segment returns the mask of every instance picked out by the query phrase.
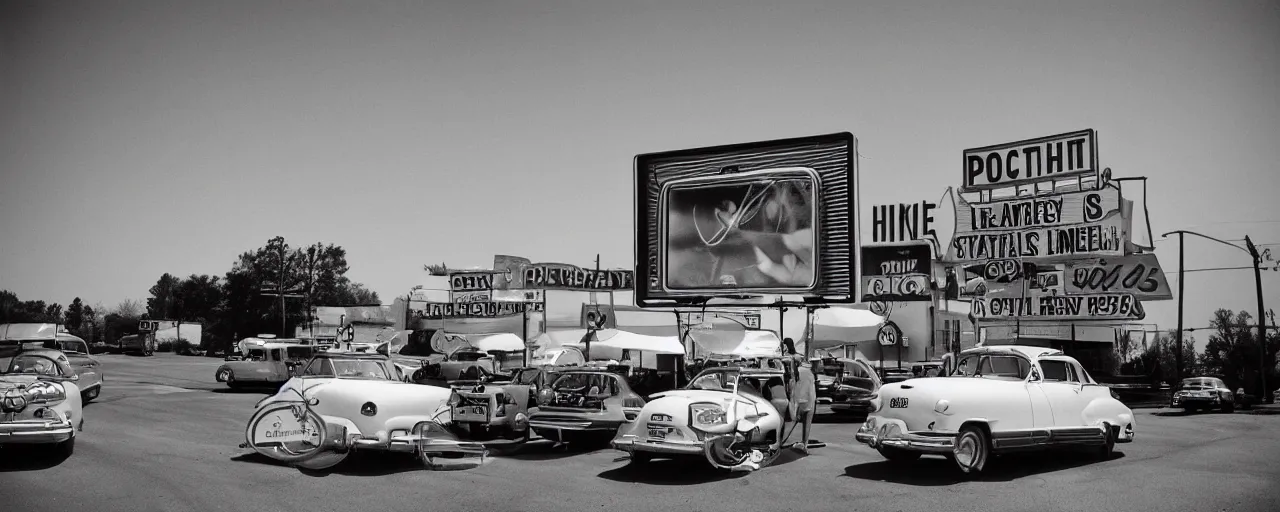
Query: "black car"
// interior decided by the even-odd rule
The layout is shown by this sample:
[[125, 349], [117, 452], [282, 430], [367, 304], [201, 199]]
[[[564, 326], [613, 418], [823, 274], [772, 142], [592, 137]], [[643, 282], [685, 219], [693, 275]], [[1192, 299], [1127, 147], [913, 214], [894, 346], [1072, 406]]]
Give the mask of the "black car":
[[1215, 377], [1193, 377], [1181, 380], [1172, 390], [1171, 407], [1182, 408], [1188, 412], [1192, 412], [1203, 409], [1216, 409], [1225, 412], [1233, 412], [1236, 405], [1236, 396], [1223, 381]]

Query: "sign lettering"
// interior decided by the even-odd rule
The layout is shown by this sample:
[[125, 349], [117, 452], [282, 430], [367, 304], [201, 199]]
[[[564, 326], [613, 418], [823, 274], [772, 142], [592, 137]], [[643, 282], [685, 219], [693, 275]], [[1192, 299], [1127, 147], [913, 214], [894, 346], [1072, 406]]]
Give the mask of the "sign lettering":
[[1032, 197], [995, 201], [987, 203], [971, 203], [957, 196], [956, 235], [986, 232], [999, 232], [1074, 225], [1099, 222], [1111, 215], [1121, 211], [1121, 199], [1119, 190], [1111, 188], [1056, 195]]
[[524, 269], [524, 285], [530, 288], [552, 290], [591, 291], [622, 291], [634, 289], [634, 276], [631, 270], [590, 270], [567, 264], [538, 263]]
[[877, 205], [872, 207], [873, 242], [877, 243], [886, 242], [901, 242], [929, 238], [936, 238], [936, 232], [932, 226], [933, 217], [931, 213], [938, 205], [926, 201], [916, 204], [897, 204]]
[[504, 302], [443, 303], [439, 302], [413, 304], [413, 313], [416, 318], [427, 319], [478, 318], [493, 318], [498, 317], [520, 315], [526, 312], [542, 312], [542, 303]]
[[494, 289], [494, 271], [485, 271], [483, 272], [466, 272], [450, 273], [449, 277], [450, 283], [451, 291], [456, 292], [487, 291]]
[[1010, 319], [1019, 317], [1043, 320], [1122, 320], [1129, 321], [1145, 319], [1145, 312], [1139, 299], [1133, 295], [1120, 293], [1070, 296], [997, 297], [986, 297], [972, 300], [971, 309], [974, 316], [981, 319]]
[[980, 234], [956, 234], [948, 248], [946, 260], [953, 262], [981, 261], [995, 259], [1008, 259], [1108, 255], [1120, 256], [1125, 252], [1125, 245], [1129, 240], [1129, 220], [1117, 214], [1101, 222], [1065, 227], [1038, 228], [1019, 232]]
[[1004, 144], [965, 150], [963, 156], [962, 192], [969, 192], [1037, 183], [1098, 173], [1096, 136], [1093, 129]]
[[963, 284], [960, 295], [967, 297], [1015, 297], [1049, 295], [1092, 295], [1102, 293], [1123, 293], [1132, 295], [1142, 300], [1170, 300], [1172, 296], [1167, 280], [1155, 255], [1147, 253], [1103, 258], [1088, 258], [1062, 263], [1020, 263], [1015, 260], [996, 260], [958, 267], [957, 274]]
[[1110, 293], [1128, 293], [1146, 300], [1171, 300], [1172, 294], [1168, 282], [1155, 254], [1147, 253], [1111, 258], [1101, 258], [1074, 262], [1067, 265], [1065, 289], [1067, 294]]

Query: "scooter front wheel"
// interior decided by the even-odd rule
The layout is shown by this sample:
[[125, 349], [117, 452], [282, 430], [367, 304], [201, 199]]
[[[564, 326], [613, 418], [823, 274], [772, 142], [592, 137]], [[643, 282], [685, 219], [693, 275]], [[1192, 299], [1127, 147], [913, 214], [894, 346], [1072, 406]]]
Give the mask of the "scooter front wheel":
[[289, 403], [266, 405], [252, 416], [246, 428], [246, 442], [258, 453], [278, 461], [316, 469], [322, 469], [336, 464], [347, 456], [344, 452], [335, 462], [333, 457], [325, 457], [315, 462], [324, 467], [311, 467], [303, 463], [316, 458], [329, 451], [323, 448], [323, 442], [327, 437], [327, 429], [323, 420], [319, 415], [299, 404]]

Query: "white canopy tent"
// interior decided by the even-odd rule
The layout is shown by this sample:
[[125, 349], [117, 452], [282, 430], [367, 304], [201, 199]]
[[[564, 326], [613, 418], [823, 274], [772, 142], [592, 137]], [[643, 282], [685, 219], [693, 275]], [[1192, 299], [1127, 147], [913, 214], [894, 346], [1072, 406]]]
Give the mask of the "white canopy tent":
[[432, 349], [439, 353], [448, 354], [466, 346], [470, 346], [483, 352], [497, 351], [502, 352], [519, 352], [525, 350], [525, 342], [518, 336], [511, 333], [490, 333], [462, 334], [446, 333], [442, 331], [437, 331], [431, 341]]
[[879, 328], [885, 322], [885, 318], [870, 311], [862, 309], [832, 307], [816, 310], [812, 320], [812, 349], [816, 350], [829, 349], [834, 347], [876, 340]]
[[719, 355], [731, 355], [745, 358], [764, 357], [777, 357], [781, 355], [781, 339], [773, 331], [725, 328], [718, 328], [711, 329], [694, 328], [689, 331], [689, 336], [702, 352]]
[[[591, 348], [593, 352], [597, 349], [615, 350], [619, 352], [626, 350], [655, 354], [676, 355], [683, 355], [685, 351], [677, 336], [654, 336], [639, 334], [621, 330], [609, 329], [596, 332], [591, 341]], [[563, 345], [582, 349], [586, 347], [582, 342], [573, 342]]]

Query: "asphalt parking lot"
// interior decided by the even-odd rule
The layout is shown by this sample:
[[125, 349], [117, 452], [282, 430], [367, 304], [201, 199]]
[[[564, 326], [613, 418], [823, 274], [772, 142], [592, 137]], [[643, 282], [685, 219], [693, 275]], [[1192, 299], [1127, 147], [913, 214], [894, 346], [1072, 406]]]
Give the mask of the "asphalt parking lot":
[[86, 427], [71, 458], [63, 462], [0, 448], [0, 496], [5, 511], [157, 511], [430, 510], [435, 511], [698, 510], [826, 510], [1065, 511], [1130, 510], [1189, 511], [1280, 511], [1280, 416], [1247, 413], [1187, 415], [1159, 410], [1139, 410], [1137, 442], [1118, 446], [1113, 459], [1097, 463], [1082, 455], [1060, 454], [1001, 458], [979, 479], [966, 479], [947, 460], [926, 457], [903, 469], [888, 466], [878, 454], [852, 439], [858, 423], [820, 415], [813, 436], [829, 444], [804, 457], [788, 453], [772, 466], [748, 475], [722, 475], [696, 464], [659, 460], [643, 466], [631, 466], [623, 454], [610, 450], [565, 452], [539, 440], [473, 469], [429, 472], [410, 456], [361, 453], [326, 473], [304, 473], [239, 448], [253, 404], [266, 393], [228, 392], [212, 378], [219, 359], [161, 354], [151, 357], [99, 355], [107, 379], [101, 397], [85, 408]]

